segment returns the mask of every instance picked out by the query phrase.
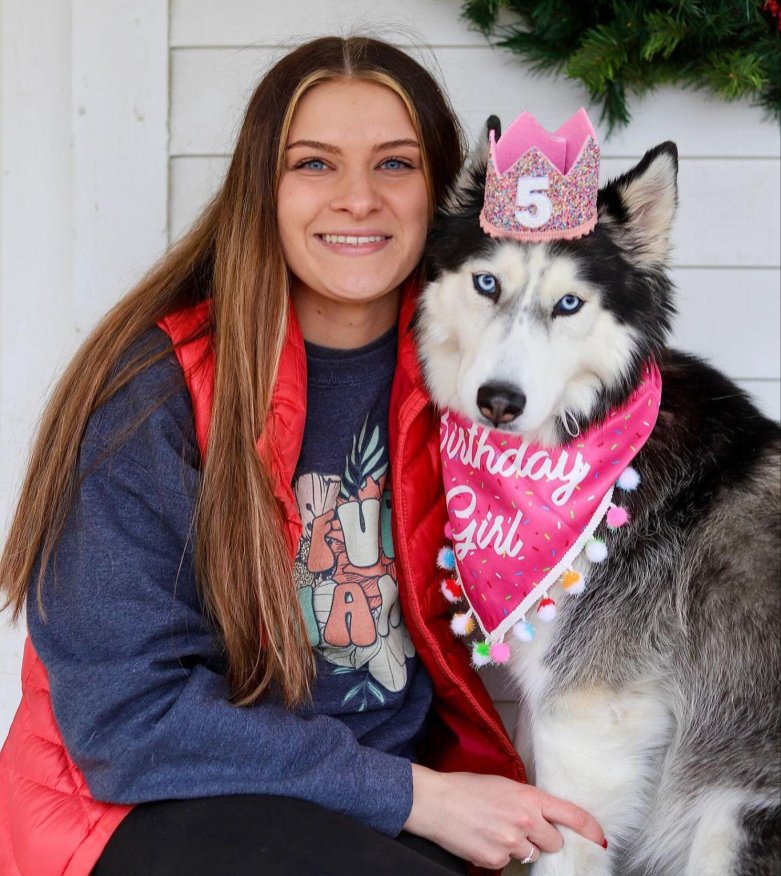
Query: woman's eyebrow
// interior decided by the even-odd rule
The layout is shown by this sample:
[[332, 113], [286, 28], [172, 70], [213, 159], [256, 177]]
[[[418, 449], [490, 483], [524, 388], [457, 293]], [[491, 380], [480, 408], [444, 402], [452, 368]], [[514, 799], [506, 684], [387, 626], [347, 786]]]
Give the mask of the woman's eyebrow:
[[342, 151], [337, 147], [317, 141], [309, 140], [299, 140], [287, 145], [286, 149], [289, 150], [298, 147], [305, 147], [333, 154], [338, 154]]
[[408, 139], [399, 139], [390, 141], [377, 145], [374, 149], [375, 152], [380, 151], [408, 146], [420, 149], [419, 144], [417, 140], [406, 138]]
[[[342, 150], [335, 146], [318, 141], [310, 140], [298, 140], [287, 145], [286, 151], [298, 147], [305, 147], [332, 154], [341, 154]], [[417, 140], [407, 138], [388, 141], [377, 145], [372, 149], [375, 153], [383, 150], [403, 147], [413, 147], [419, 149], [420, 147]]]

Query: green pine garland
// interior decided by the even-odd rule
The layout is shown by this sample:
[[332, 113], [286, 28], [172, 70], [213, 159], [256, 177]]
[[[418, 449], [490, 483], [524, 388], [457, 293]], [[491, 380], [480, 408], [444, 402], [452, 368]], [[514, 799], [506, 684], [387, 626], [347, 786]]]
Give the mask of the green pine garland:
[[[593, 102], [602, 102], [602, 118], [610, 131], [627, 124], [631, 118], [626, 96], [630, 93], [640, 95], [666, 83], [707, 90], [726, 100], [750, 96], [775, 119], [781, 119], [781, 14], [778, 0], [651, 0], [595, 0], [469, 0], [463, 3], [463, 16], [499, 45], [524, 57], [535, 72], [561, 72], [584, 83]], [[504, 7], [519, 21], [501, 25], [497, 23], [499, 13]]]

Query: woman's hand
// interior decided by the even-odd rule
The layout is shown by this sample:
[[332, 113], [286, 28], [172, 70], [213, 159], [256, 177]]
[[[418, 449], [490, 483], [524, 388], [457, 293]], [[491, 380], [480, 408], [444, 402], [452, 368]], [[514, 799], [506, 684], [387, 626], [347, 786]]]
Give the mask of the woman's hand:
[[[552, 796], [533, 786], [522, 784], [503, 777], [464, 773], [441, 773], [413, 764], [413, 807], [404, 829], [412, 833], [426, 837], [449, 851], [479, 866], [491, 869], [501, 869], [512, 859], [525, 860], [530, 854], [533, 845], [543, 852], [556, 852], [563, 846], [563, 837], [553, 824], [566, 826], [599, 845], [606, 845], [602, 828], [590, 814], [571, 803]], [[534, 851], [533, 861], [540, 852]]]

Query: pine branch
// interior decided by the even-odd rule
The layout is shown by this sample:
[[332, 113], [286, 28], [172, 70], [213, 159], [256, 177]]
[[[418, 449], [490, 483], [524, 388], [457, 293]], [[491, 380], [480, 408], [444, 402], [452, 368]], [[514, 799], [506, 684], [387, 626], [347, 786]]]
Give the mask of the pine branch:
[[629, 57], [628, 34], [619, 24], [599, 26], [589, 31], [578, 50], [570, 56], [567, 69], [569, 77], [582, 80], [592, 93], [602, 94], [608, 82], [613, 82], [620, 78], [621, 71]]
[[686, 35], [686, 29], [683, 23], [671, 14], [660, 11], [653, 11], [645, 19], [648, 32], [646, 40], [640, 53], [644, 61], [651, 61], [658, 53], [665, 59], [669, 59]]
[[[462, 6], [464, 18], [477, 25], [490, 40], [520, 56], [535, 73], [561, 72], [583, 83], [593, 101], [602, 103], [602, 115], [610, 130], [628, 123], [630, 116], [626, 95], [638, 95], [666, 83], [706, 90], [726, 100], [749, 96], [777, 119], [781, 118], [781, 41], [777, 0], [597, 0], [588, 4], [575, 0], [467, 0]], [[502, 8], [517, 19], [511, 24], [497, 24]]]
[[499, 9], [502, 4], [502, 0], [468, 0], [463, 6], [462, 16], [474, 25], [485, 34], [489, 34], [496, 21]]
[[703, 85], [726, 100], [734, 100], [761, 90], [767, 84], [762, 68], [762, 60], [756, 53], [746, 54], [738, 50], [712, 54], [702, 66], [701, 71]]

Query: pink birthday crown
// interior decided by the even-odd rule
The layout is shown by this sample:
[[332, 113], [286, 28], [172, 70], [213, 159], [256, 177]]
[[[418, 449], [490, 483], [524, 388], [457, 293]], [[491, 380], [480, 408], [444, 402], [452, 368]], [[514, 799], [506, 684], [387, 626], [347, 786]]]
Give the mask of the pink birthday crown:
[[592, 231], [596, 223], [599, 168], [599, 148], [594, 129], [585, 110], [581, 108], [553, 134], [545, 130], [530, 113], [524, 111], [496, 141], [491, 130], [484, 202], [480, 218], [481, 228], [492, 237], [506, 237], [529, 242], [582, 237]]

